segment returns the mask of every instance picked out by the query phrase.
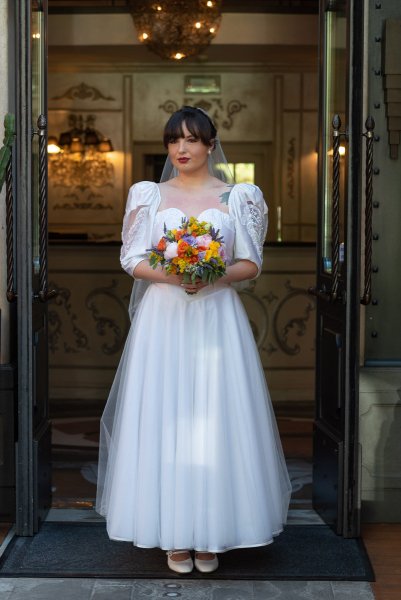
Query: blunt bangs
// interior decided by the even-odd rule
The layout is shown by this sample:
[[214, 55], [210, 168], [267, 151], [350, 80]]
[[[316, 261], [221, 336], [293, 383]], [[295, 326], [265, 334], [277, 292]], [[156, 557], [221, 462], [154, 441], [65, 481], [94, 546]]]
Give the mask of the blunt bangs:
[[181, 109], [172, 114], [165, 126], [163, 138], [164, 145], [167, 149], [169, 143], [178, 139], [184, 137], [183, 126], [184, 122], [191, 135], [196, 139], [200, 140], [205, 146], [209, 146], [211, 142], [216, 136], [217, 133], [208, 117], [195, 108], [190, 107]]

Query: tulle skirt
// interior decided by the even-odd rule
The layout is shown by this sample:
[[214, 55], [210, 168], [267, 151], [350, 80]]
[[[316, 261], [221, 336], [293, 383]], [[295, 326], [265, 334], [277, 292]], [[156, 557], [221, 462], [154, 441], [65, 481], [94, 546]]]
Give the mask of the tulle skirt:
[[231, 286], [220, 283], [205, 288], [191, 297], [182, 288], [166, 284], [152, 283], [148, 288], [134, 316], [114, 382], [101, 420], [100, 445], [96, 510], [106, 517], [108, 535], [111, 539], [130, 541], [138, 547], [224, 552], [229, 549], [269, 544], [281, 532], [286, 521], [291, 487], [262, 366], [247, 315], [238, 294]]

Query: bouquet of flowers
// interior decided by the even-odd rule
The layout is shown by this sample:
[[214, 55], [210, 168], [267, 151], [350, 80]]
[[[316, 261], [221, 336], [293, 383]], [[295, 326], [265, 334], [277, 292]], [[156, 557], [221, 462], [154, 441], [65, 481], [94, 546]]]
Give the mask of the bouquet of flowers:
[[156, 246], [149, 249], [149, 264], [154, 269], [160, 264], [168, 274], [183, 274], [183, 283], [194, 283], [197, 278], [209, 284], [214, 282], [226, 272], [224, 236], [219, 236], [219, 230], [215, 230], [211, 224], [205, 221], [199, 221], [194, 217], [187, 218], [183, 217], [180, 228], [167, 230], [164, 224], [164, 234]]

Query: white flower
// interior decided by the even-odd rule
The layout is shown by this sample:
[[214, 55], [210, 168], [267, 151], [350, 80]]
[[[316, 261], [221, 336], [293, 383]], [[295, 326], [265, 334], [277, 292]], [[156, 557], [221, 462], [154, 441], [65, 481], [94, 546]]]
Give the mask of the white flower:
[[165, 249], [164, 253], [164, 257], [166, 260], [170, 260], [178, 256], [178, 246], [177, 242], [172, 242], [167, 245], [166, 251]]
[[204, 234], [196, 237], [196, 241], [198, 246], [202, 246], [208, 248], [212, 239], [211, 235], [209, 234]]

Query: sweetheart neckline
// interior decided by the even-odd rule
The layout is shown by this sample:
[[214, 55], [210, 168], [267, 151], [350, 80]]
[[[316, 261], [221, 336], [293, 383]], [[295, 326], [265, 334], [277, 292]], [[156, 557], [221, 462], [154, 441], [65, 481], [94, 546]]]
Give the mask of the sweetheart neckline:
[[[213, 207], [210, 207], [200, 212], [195, 218], [198, 220], [204, 214], [208, 211], [212, 210], [222, 214], [226, 216], [231, 219], [232, 219], [231, 215], [228, 213], [222, 211], [217, 208]], [[156, 211], [156, 215], [157, 215], [170, 210], [174, 210], [179, 212], [188, 219], [191, 217], [186, 214], [186, 213], [177, 207], [169, 207], [164, 209]]]

